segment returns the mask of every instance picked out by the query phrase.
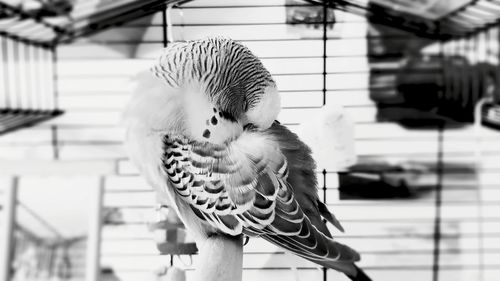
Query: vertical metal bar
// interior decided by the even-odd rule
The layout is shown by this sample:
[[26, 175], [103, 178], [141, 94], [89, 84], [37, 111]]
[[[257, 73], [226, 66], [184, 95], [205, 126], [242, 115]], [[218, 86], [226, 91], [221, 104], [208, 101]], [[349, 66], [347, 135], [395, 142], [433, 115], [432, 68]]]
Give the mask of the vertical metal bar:
[[11, 262], [12, 256], [12, 248], [14, 244], [14, 232], [16, 213], [17, 198], [18, 186], [18, 178], [14, 177], [11, 184], [6, 189], [5, 200], [3, 204], [3, 209], [0, 213], [2, 216], [3, 227], [0, 228], [1, 233], [0, 238], [0, 249], [2, 249], [0, 252], [0, 281], [9, 281], [10, 279]]
[[[496, 35], [494, 38], [495, 43], [496, 59], [497, 64], [499, 64], [500, 64], [500, 27], [497, 26], [495, 27], [496, 31]], [[495, 69], [496, 69], [496, 81], [494, 94], [495, 98], [494, 98], [496, 102], [500, 102], [500, 70], [498, 69], [498, 65], [497, 65]]]
[[44, 95], [43, 99], [44, 101], [44, 110], [46, 110], [50, 109], [50, 99], [51, 93], [48, 92], [49, 84], [50, 81], [47, 80], [48, 75], [47, 74], [48, 69], [48, 65], [45, 48], [39, 48], [42, 63], [41, 65], [40, 74], [40, 78], [42, 82], [43, 91]]
[[2, 109], [6, 109], [7, 107], [7, 99], [6, 76], [5, 78], [6, 73], [4, 68], [6, 67], [6, 61], [4, 53], [6, 51], [5, 48], [5, 38], [2, 36], [0, 36], [0, 110]]
[[[435, 211], [434, 218], [433, 252], [432, 273], [432, 281], [438, 281], [440, 272], [440, 259], [441, 229], [442, 201], [442, 185], [444, 168], [443, 166], [444, 150], [443, 152], [444, 138], [444, 123], [438, 125], [438, 147], [436, 169], [437, 176], [436, 183]], [[442, 61], [444, 59], [445, 55], [443, 42], [440, 42], [439, 47], [439, 55]]]
[[58, 76], [58, 61], [57, 46], [53, 46], [51, 50], [52, 54], [52, 76], [53, 74], [52, 81], [52, 87], [53, 91], [52, 93], [54, 102], [53, 107], [54, 111], [59, 109], [59, 100], [58, 81], [59, 77]]
[[39, 79], [39, 72], [38, 72], [40, 61], [39, 62], [38, 50], [39, 46], [33, 46], [31, 52], [32, 50], [32, 76], [31, 74], [33, 89], [34, 99], [36, 102], [36, 106], [37, 110], [42, 110], [43, 106], [43, 104], [40, 89], [41, 87]]
[[[485, 255], [484, 251], [485, 247], [484, 238], [484, 224], [483, 195], [483, 178], [482, 174], [483, 170], [482, 159], [483, 154], [482, 147], [482, 110], [484, 105], [489, 102], [493, 102], [494, 90], [490, 90], [491, 83], [495, 84], [495, 89], [498, 82], [496, 81], [497, 77], [491, 77], [490, 71], [482, 70], [482, 73], [485, 77], [483, 83], [483, 88], [481, 96], [475, 105], [474, 112], [474, 126], [475, 142], [474, 146], [475, 154], [475, 167], [478, 174], [477, 191], [477, 196], [478, 226], [478, 265], [479, 263], [478, 281], [482, 281], [485, 280], [484, 269], [485, 271]], [[483, 40], [484, 49], [479, 50], [484, 52], [484, 58], [485, 62], [491, 64], [490, 55], [493, 52], [491, 42], [489, 42], [498, 39], [491, 35], [493, 27], [489, 30], [485, 31], [483, 37], [479, 38]]]
[[100, 253], [101, 239], [102, 219], [104, 184], [104, 177], [101, 177], [98, 185], [94, 186], [91, 190], [91, 201], [89, 205], [90, 208], [89, 213], [89, 229], [87, 241], [86, 273], [86, 281], [96, 281], [100, 280]]
[[46, 81], [44, 81], [44, 75], [43, 75], [45, 68], [45, 63], [43, 55], [43, 50], [41, 47], [37, 47], [35, 51], [36, 52], [37, 62], [37, 67], [36, 78], [38, 82], [37, 95], [38, 93], [40, 105], [41, 110], [46, 110], [48, 101], [47, 100], [46, 85]]
[[51, 125], [51, 131], [52, 143], [51, 141], [53, 152], [53, 156], [54, 160], [59, 160], [59, 152], [58, 133], [58, 129], [57, 125]]
[[322, 90], [323, 94], [323, 105], [327, 104], [326, 103], [327, 81], [327, 23], [328, 9], [326, 1], [323, 5], [323, 18], [322, 22], [323, 30], [323, 35], [322, 39], [323, 45], [323, 80]]
[[[175, 42], [175, 38], [173, 29], [172, 16], [171, 18], [172, 7], [171, 5], [167, 5], [166, 14], [166, 22], [167, 34], [170, 34], [171, 40], [171, 42]], [[183, 33], [181, 29], [181, 33], [180, 31], [179, 33], [182, 40], [183, 35], [182, 35]]]
[[7, 67], [6, 69], [7, 73], [8, 93], [7, 91], [8, 99], [8, 108], [12, 109], [16, 109], [17, 105], [16, 97], [17, 98], [16, 92], [17, 92], [15, 83], [14, 83], [16, 79], [15, 74], [15, 63], [14, 48], [14, 44], [13, 40], [9, 38], [6, 43], [6, 51]]
[[[433, 251], [432, 276], [432, 281], [438, 281], [440, 272], [440, 261], [441, 227], [442, 203], [442, 185], [444, 168], [443, 166], [444, 150], [443, 152], [444, 138], [444, 124], [439, 124], [438, 129], [438, 148], [436, 168], [437, 177], [436, 186], [435, 208], [434, 221]], [[438, 46], [440, 47], [439, 54], [442, 60], [444, 57], [443, 43]]]
[[482, 182], [482, 154], [483, 156], [482, 147], [482, 112], [483, 106], [490, 101], [488, 96], [479, 100], [475, 106], [474, 111], [474, 129], [475, 141], [474, 145], [475, 149], [474, 154], [475, 166], [476, 170], [479, 175], [477, 185], [477, 202], [476, 200], [478, 215], [478, 219], [477, 223], [478, 231], [478, 253], [479, 257], [478, 264], [478, 281], [484, 281], [484, 267], [485, 263], [484, 252], [484, 226], [483, 228], [484, 223], [483, 216], [484, 212], [483, 207], [483, 194], [482, 190], [483, 186]]
[[11, 94], [14, 96], [13, 100], [15, 100], [15, 107], [16, 109], [20, 109], [22, 108], [21, 101], [21, 88], [20, 83], [21, 85], [20, 76], [20, 47], [21, 43], [17, 40], [13, 40], [12, 48], [13, 56], [13, 80], [15, 84], [15, 91]]
[[19, 104], [21, 109], [29, 109], [27, 89], [28, 87], [28, 83], [26, 75], [27, 71], [26, 66], [26, 56], [25, 52], [26, 44], [21, 42], [17, 46], [18, 57], [17, 70], [18, 71], [17, 76], [19, 84], [19, 89], [18, 93], [19, 97]]
[[167, 19], [167, 13], [166, 8], [163, 8], [162, 11], [162, 22], [163, 40], [163, 47], [167, 47], [168, 43], [168, 36]]
[[440, 123], [438, 131], [438, 147], [437, 178], [436, 187], [435, 210], [434, 226], [433, 249], [432, 278], [433, 281], [439, 281], [440, 265], [440, 260], [441, 254], [440, 250], [441, 238], [441, 226], [442, 204], [442, 185], [444, 168], [443, 166], [444, 150], [443, 152], [444, 136], [444, 125]]
[[29, 66], [30, 88], [30, 94], [31, 108], [34, 110], [38, 110], [40, 109], [40, 105], [38, 89], [38, 83], [36, 69], [37, 69], [36, 48], [38, 48], [33, 45], [29, 45], [28, 52], [30, 53], [28, 54], [29, 60]]
[[[326, 105], [327, 81], [327, 24], [328, 8], [327, 6], [329, 1], [324, 1], [323, 6], [323, 17], [322, 21], [323, 33], [322, 41], [323, 45], [323, 53], [322, 57], [323, 61], [323, 73], [322, 71], [323, 79], [322, 91], [323, 97], [323, 105]], [[324, 168], [322, 172], [323, 176], [323, 201], [326, 205], [326, 171]], [[326, 281], [328, 278], [328, 270], [324, 265], [322, 269], [323, 271], [323, 280]]]
[[53, 54], [50, 49], [44, 49], [44, 53], [46, 60], [45, 68], [46, 68], [44, 79], [45, 81], [46, 79], [47, 88], [47, 92], [48, 108], [46, 109], [53, 110], [55, 109], [54, 92], [54, 83], [53, 85], [54, 80], [53, 77], [54, 67], [52, 55]]
[[[323, 202], [326, 206], [327, 190], [327, 186], [326, 182], [327, 178], [327, 172], [324, 168], [322, 171], [323, 183], [322, 191], [323, 195]], [[327, 281], [328, 277], [328, 268], [324, 267], [322, 268], [323, 272], [323, 281]]]
[[30, 58], [31, 53], [30, 52], [31, 44], [26, 44], [24, 50], [24, 55], [25, 59], [24, 64], [24, 74], [23, 72], [24, 79], [26, 82], [26, 86], [25, 84], [26, 89], [27, 107], [31, 110], [35, 109], [34, 108], [34, 104], [32, 98], [32, 90], [33, 88], [31, 84], [32, 84], [31, 77], [31, 56]]

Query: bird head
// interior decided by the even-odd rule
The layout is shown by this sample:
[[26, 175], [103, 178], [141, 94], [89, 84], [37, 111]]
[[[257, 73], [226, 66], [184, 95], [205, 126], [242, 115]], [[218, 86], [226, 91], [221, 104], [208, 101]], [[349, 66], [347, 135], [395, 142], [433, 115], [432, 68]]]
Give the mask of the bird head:
[[224, 38], [210, 38], [201, 40], [174, 43], [166, 48], [149, 73], [143, 74], [139, 79], [139, 85], [126, 113], [138, 121], [144, 130], [171, 132], [197, 141], [221, 144], [235, 139], [246, 130], [263, 130], [269, 128], [278, 115], [280, 108], [280, 98], [274, 81], [259, 59], [240, 43]]

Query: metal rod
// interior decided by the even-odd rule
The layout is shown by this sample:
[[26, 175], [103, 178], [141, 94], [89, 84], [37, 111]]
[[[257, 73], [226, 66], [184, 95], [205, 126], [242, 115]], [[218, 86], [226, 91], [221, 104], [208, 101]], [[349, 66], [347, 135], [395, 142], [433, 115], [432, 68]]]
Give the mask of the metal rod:
[[7, 98], [8, 100], [7, 93], [6, 94], [7, 89], [6, 82], [7, 84], [5, 65], [6, 67], [6, 58], [4, 54], [6, 46], [6, 38], [2, 36], [0, 36], [0, 109], [6, 109], [7, 107]]
[[[443, 149], [444, 139], [444, 125], [440, 123], [438, 130], [438, 136], [437, 175], [435, 205], [434, 232], [433, 239], [433, 251], [432, 274], [432, 281], [439, 281], [441, 266], [441, 251], [442, 229], [442, 205], [443, 173], [443, 161], [444, 153]], [[442, 53], [442, 49], [440, 52]]]
[[101, 176], [99, 184], [91, 188], [91, 198], [89, 206], [90, 207], [89, 214], [89, 229], [87, 241], [86, 273], [86, 281], [95, 281], [100, 280], [100, 251], [101, 241], [102, 219], [104, 187], [105, 179]]
[[59, 107], [59, 97], [58, 82], [59, 78], [58, 73], [58, 57], [57, 46], [55, 46], [51, 49], [52, 55], [52, 76], [53, 74], [52, 81], [52, 91], [54, 92], [50, 93], [53, 95], [53, 109], [58, 111]]
[[17, 104], [16, 100], [17, 100], [16, 92], [17, 90], [14, 83], [16, 79], [15, 75], [14, 58], [14, 48], [13, 44], [14, 44], [12, 39], [6, 39], [6, 69], [7, 77], [6, 81], [8, 86], [6, 95], [8, 96], [7, 103], [7, 109], [16, 109]]
[[166, 9], [162, 9], [162, 22], [163, 40], [163, 47], [167, 47], [168, 41], [167, 21], [167, 13]]
[[59, 148], [58, 133], [58, 129], [57, 125], [51, 125], [51, 131], [52, 143], [51, 141], [53, 152], [53, 156], [54, 160], [59, 160]]
[[17, 76], [19, 85], [19, 89], [18, 94], [20, 98], [20, 109], [29, 109], [29, 105], [28, 88], [29, 82], [27, 79], [26, 73], [28, 72], [26, 67], [27, 65], [26, 54], [25, 50], [27, 46], [25, 43], [19, 42], [16, 46], [18, 54], [18, 58], [17, 65], [18, 63], [17, 72], [18, 70]]
[[20, 59], [19, 55], [20, 51], [20, 42], [16, 40], [12, 40], [12, 51], [11, 55], [14, 55], [10, 58], [12, 58], [12, 80], [15, 85], [14, 91], [10, 93], [13, 98], [14, 101], [15, 98], [15, 104], [14, 108], [17, 109], [22, 109], [21, 101], [22, 97], [22, 95], [20, 95], [21, 90], [20, 83], [21, 85], [20, 76]]
[[166, 10], [166, 26], [167, 34], [170, 34], [171, 39], [170, 42], [175, 42], [174, 34], [173, 30], [172, 17], [172, 6], [174, 5], [167, 5]]
[[44, 58], [43, 53], [43, 49], [41, 48], [36, 48], [37, 62], [38, 60], [37, 67], [37, 77], [38, 85], [37, 94], [39, 95], [40, 107], [43, 111], [49, 109], [48, 106], [46, 81], [44, 81], [44, 72], [46, 71]]
[[49, 49], [44, 49], [43, 51], [46, 60], [45, 65], [44, 80], [46, 80], [47, 93], [47, 97], [48, 103], [47, 109], [52, 110], [56, 109], [55, 108], [54, 93], [54, 86], [53, 82], [54, 82], [53, 76], [54, 68], [53, 70], [54, 64], [54, 62], [52, 56], [53, 52]]
[[12, 247], [14, 244], [14, 235], [13, 235], [15, 223], [16, 213], [17, 194], [18, 186], [18, 178], [14, 177], [11, 184], [5, 189], [5, 200], [3, 206], [3, 210], [0, 214], [2, 214], [3, 227], [0, 230], [2, 235], [0, 235], [0, 249], [3, 249], [0, 252], [0, 281], [10, 281], [11, 261], [12, 257], [11, 255], [13, 251]]
[[327, 104], [326, 103], [326, 95], [327, 89], [326, 91], [327, 83], [327, 37], [328, 39], [327, 32], [327, 24], [328, 8], [326, 2], [323, 6], [323, 21], [322, 19], [323, 35], [322, 39], [323, 47], [323, 62], [322, 60], [323, 68], [323, 74], [322, 72], [323, 80], [322, 88], [323, 96], [323, 105]]
[[[499, 27], [495, 27], [491, 29], [495, 31], [495, 36], [492, 36], [492, 42], [494, 42], [494, 48], [492, 48], [492, 56], [495, 56], [494, 60], [497, 64], [500, 63], [500, 29]], [[500, 71], [496, 70], [498, 71], [495, 71], [495, 80], [494, 91], [493, 96], [496, 97], [496, 102], [500, 101]]]
[[492, 96], [487, 96], [480, 99], [476, 104], [474, 110], [474, 129], [475, 143], [474, 145], [475, 149], [474, 154], [475, 152], [474, 158], [476, 167], [476, 171], [478, 171], [477, 198], [478, 218], [478, 248], [479, 262], [478, 260], [479, 272], [478, 281], [484, 281], [485, 258], [485, 254], [484, 252], [485, 248], [484, 237], [484, 221], [483, 198], [483, 194], [482, 190], [483, 188], [482, 181], [483, 183], [482, 166], [482, 158], [483, 154], [482, 147], [482, 110], [484, 105], [488, 103], [493, 102]]
[[[327, 174], [326, 169], [323, 169], [322, 173], [323, 183], [322, 192], [323, 190], [323, 202], [326, 206], [327, 202], [327, 185], [326, 180], [327, 182]], [[327, 268], [323, 266], [322, 268], [323, 276], [323, 281], [327, 281], [328, 279], [328, 268]], [[338, 174], [337, 175], [338, 177]]]

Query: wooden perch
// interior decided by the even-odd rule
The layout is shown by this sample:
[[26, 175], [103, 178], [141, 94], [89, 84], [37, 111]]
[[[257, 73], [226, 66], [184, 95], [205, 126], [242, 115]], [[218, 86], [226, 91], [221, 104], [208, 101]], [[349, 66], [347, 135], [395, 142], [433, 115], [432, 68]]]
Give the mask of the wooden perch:
[[218, 235], [209, 237], [201, 243], [197, 243], [199, 250], [199, 258], [196, 265], [195, 280], [198, 281], [242, 281], [242, 275], [243, 243], [241, 236], [233, 237]]

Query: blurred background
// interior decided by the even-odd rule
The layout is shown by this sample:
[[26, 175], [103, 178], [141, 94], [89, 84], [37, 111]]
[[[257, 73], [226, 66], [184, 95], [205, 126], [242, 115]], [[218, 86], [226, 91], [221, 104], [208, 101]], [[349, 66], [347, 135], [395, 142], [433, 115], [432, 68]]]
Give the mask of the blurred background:
[[[333, 232], [337, 239], [360, 251], [363, 260], [359, 263], [374, 280], [439, 281], [500, 280], [500, 103], [499, 38], [500, 0], [345, 0], [329, 1], [275, 0], [192, 0], [1, 0], [0, 13], [0, 280], [190, 280], [197, 250], [168, 206], [158, 206], [155, 194], [126, 157], [122, 144], [124, 130], [119, 125], [121, 113], [130, 96], [129, 79], [150, 65], [168, 43], [221, 35], [240, 41], [257, 54], [275, 78], [282, 97], [282, 109], [278, 120], [307, 140], [307, 128], [314, 125], [314, 116], [324, 105], [337, 107], [334, 116], [338, 125], [330, 144], [335, 149], [318, 160], [319, 193], [343, 224], [346, 233]], [[292, 256], [260, 239], [250, 239], [244, 250], [244, 280], [348, 280], [340, 274]]]

